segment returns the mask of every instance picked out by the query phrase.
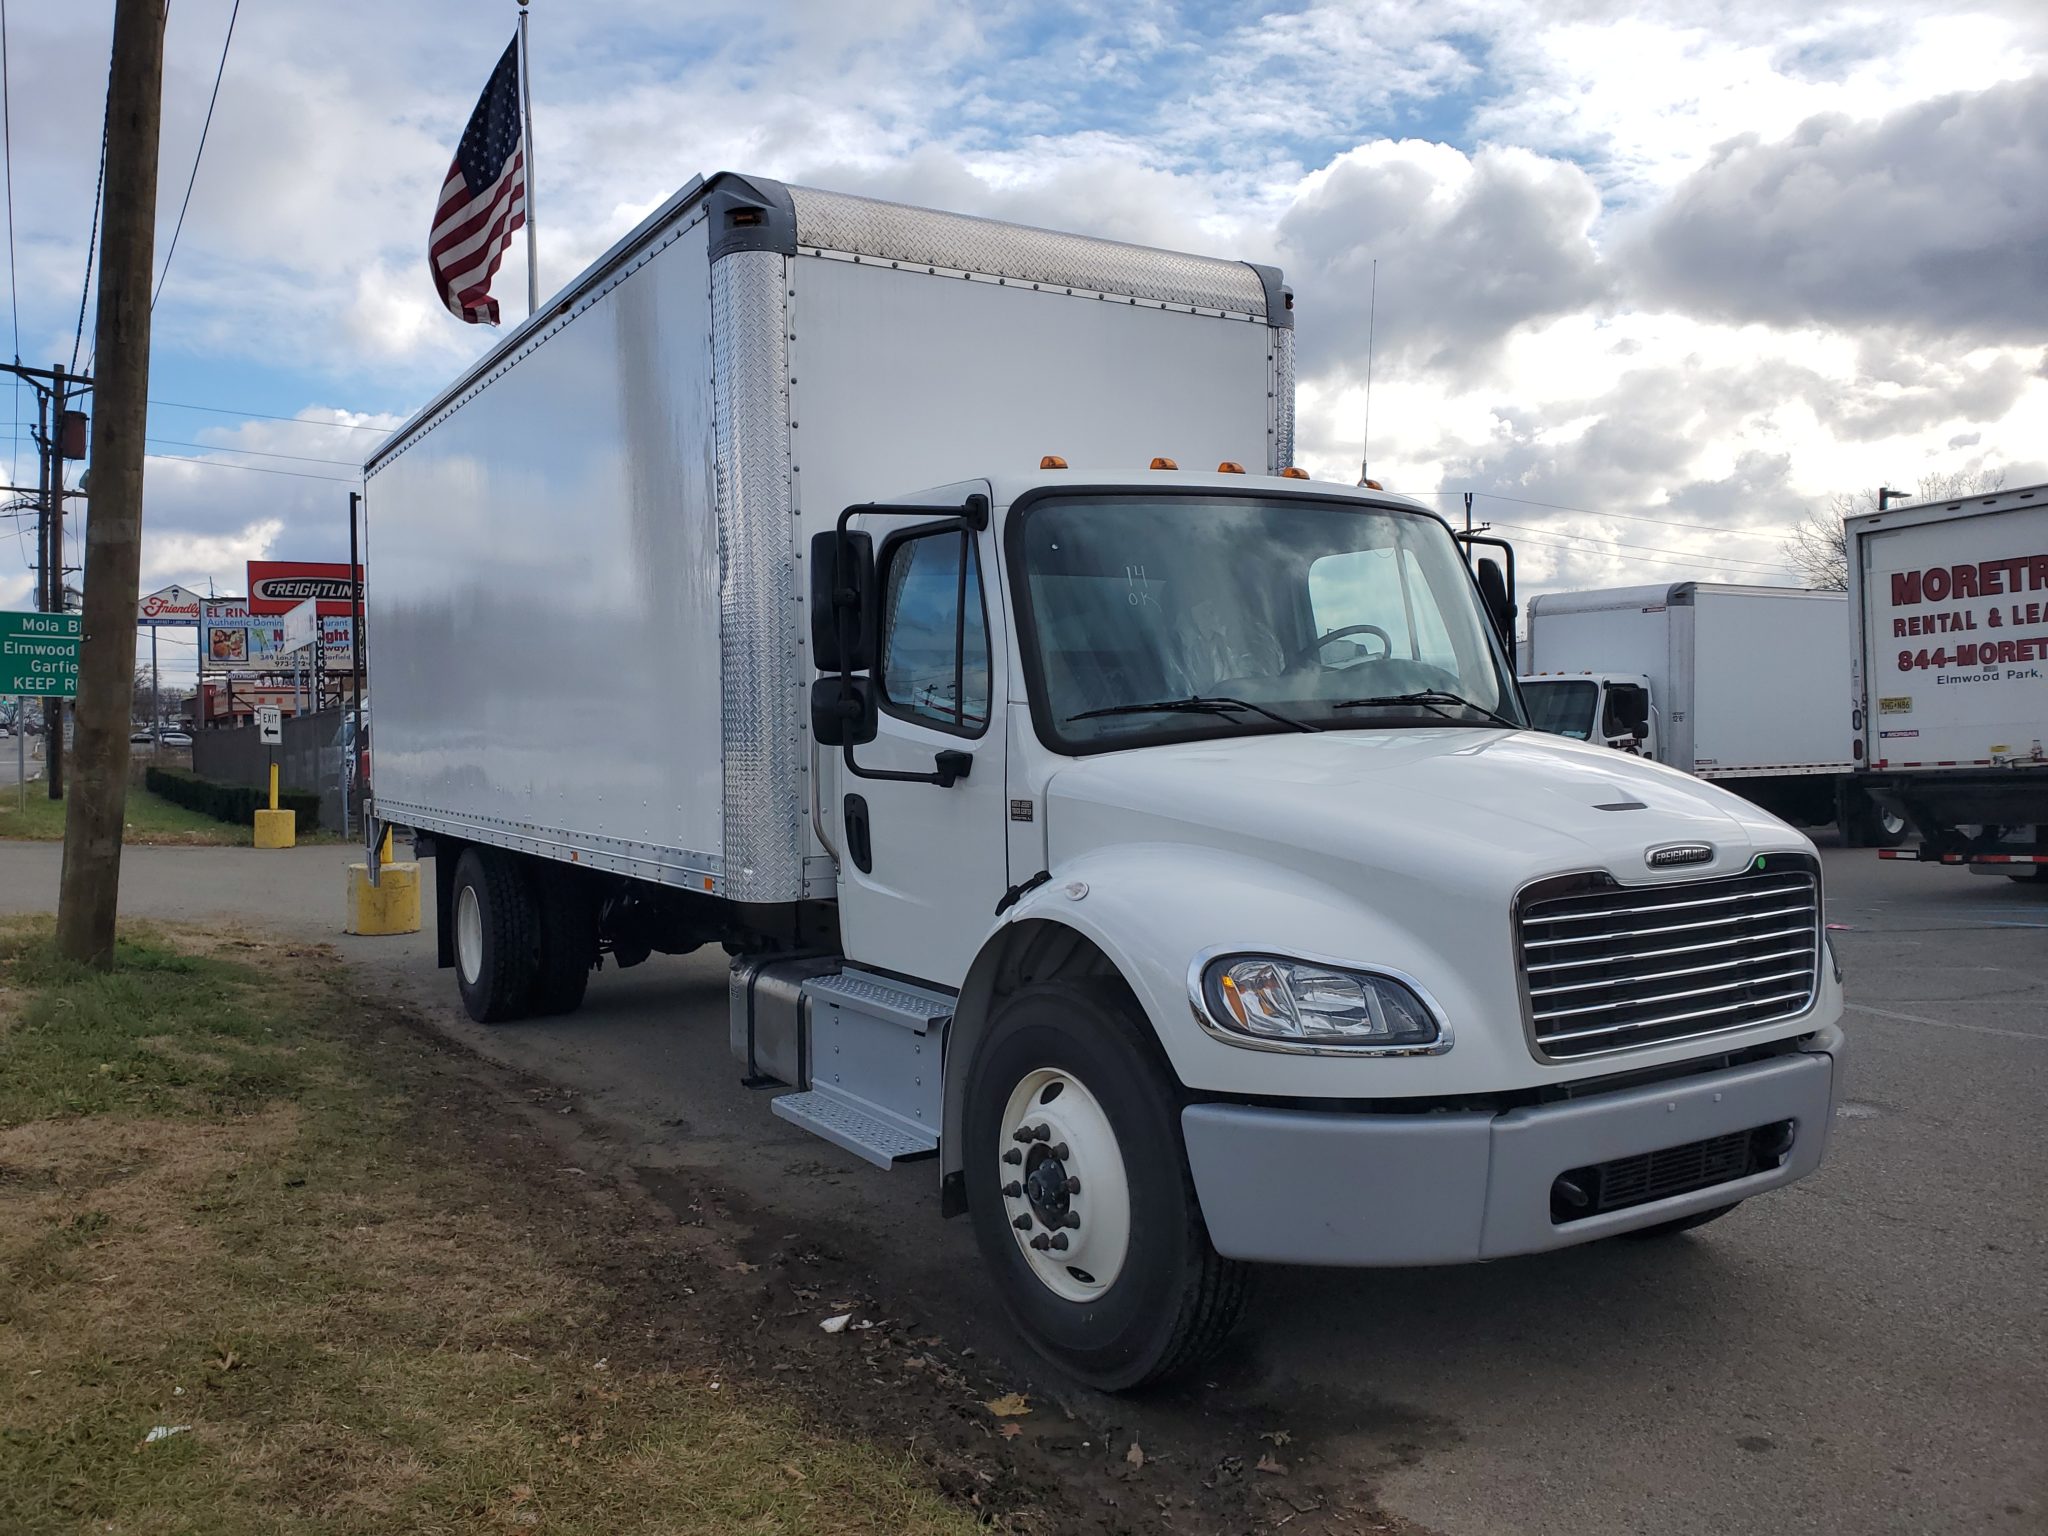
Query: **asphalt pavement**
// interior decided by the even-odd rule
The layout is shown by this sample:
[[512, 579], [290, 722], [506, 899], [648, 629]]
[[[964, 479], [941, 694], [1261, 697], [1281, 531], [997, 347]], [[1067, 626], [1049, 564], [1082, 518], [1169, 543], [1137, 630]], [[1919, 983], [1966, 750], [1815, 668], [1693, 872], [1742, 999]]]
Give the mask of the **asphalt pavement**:
[[[1315, 1447], [1326, 1477], [1354, 1477], [1394, 1513], [1446, 1534], [2048, 1531], [2048, 979], [2048, 889], [1827, 848], [1828, 910], [1850, 995], [1848, 1091], [1822, 1171], [1691, 1236], [1652, 1244], [1616, 1242], [1484, 1266], [1395, 1272], [1269, 1271], [1245, 1335], [1197, 1393], [1129, 1405], [1129, 1423], [1222, 1411], [1269, 1417]], [[709, 1170], [796, 1229], [826, 1231], [906, 1300], [955, 1316], [986, 1354], [1008, 1358], [1021, 1377], [1041, 1368], [990, 1314], [965, 1224], [941, 1222], [929, 1163], [883, 1174], [772, 1117], [764, 1095], [741, 1088], [726, 1050], [724, 956], [714, 953], [601, 972], [573, 1018], [483, 1029], [461, 1014], [451, 977], [434, 969], [432, 933], [380, 941], [339, 935], [348, 849], [329, 846], [270, 853], [239, 849], [128, 849], [122, 908], [135, 915], [235, 922], [321, 936], [478, 1052], [552, 1080], [628, 1139], [641, 1166]], [[0, 842], [0, 910], [48, 910], [56, 897], [58, 848]]]

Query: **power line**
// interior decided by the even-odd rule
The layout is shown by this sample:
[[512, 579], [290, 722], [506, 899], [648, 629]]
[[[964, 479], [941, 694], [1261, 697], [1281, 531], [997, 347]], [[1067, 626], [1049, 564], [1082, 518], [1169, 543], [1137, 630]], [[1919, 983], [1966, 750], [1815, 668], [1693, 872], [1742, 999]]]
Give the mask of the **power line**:
[[361, 477], [338, 477], [302, 472], [236, 464], [193, 457], [189, 455], [153, 453], [148, 456], [158, 460], [182, 463], [204, 468], [220, 469], [294, 477], [334, 484], [348, 485], [360, 483]]
[[[1586, 516], [1651, 523], [1696, 532], [1712, 533], [1752, 538], [1783, 538], [1782, 534], [1655, 518], [1637, 514], [1603, 511], [1506, 495], [1491, 491], [1475, 491], [1473, 495], [1516, 504], [1575, 513]], [[1413, 496], [1451, 496], [1465, 494], [1457, 491], [1438, 490], [1434, 491], [1402, 491], [1397, 494]]]
[[388, 427], [361, 425], [337, 422], [321, 422], [293, 416], [288, 416], [185, 402], [177, 402], [152, 398], [147, 402], [154, 406], [192, 410], [254, 419], [284, 422], [304, 426], [370, 432], [388, 436], [393, 429]]
[[103, 128], [93, 205], [85, 272], [69, 371], [77, 372], [78, 353], [81, 347], [87, 300], [91, 290], [96, 246], [103, 197], [108, 131], [108, 115], [111, 105], [111, 80], [112, 62], [110, 57], [109, 90], [106, 104], [103, 108]]
[[200, 449], [209, 453], [216, 452], [242, 454], [301, 462], [334, 465], [360, 471], [360, 461], [285, 454], [196, 442], [150, 438], [149, 442], [161, 445]]
[[151, 302], [152, 311], [167, 278], [206, 143], [239, 10], [239, 0], [234, 0], [213, 87], [185, 193]]
[[[1525, 532], [1522, 540], [1532, 541], [1540, 548], [1630, 562], [1681, 567], [1700, 570], [1699, 557], [1669, 557], [1652, 554], [1628, 553], [1636, 546], [1625, 546], [1621, 549], [1586, 549], [1545, 539]], [[1788, 566], [1762, 569], [1756, 572], [1708, 567], [1710, 574], [1737, 577], [1771, 574], [1797, 574]]]
[[1497, 526], [1528, 534], [1546, 535], [1614, 546], [1618, 548], [1670, 555], [1701, 562], [1774, 571], [1788, 569], [1784, 565], [1655, 546], [1647, 546], [1576, 533], [1557, 528], [1535, 527], [1496, 520]]

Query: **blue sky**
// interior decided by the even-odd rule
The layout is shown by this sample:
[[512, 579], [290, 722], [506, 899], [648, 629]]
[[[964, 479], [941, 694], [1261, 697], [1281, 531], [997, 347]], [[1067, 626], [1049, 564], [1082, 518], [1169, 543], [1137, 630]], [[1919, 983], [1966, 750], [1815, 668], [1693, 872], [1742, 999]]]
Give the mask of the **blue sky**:
[[[1284, 266], [1299, 295], [1302, 458], [1319, 474], [1356, 478], [1370, 271], [1380, 263], [1371, 456], [1377, 478], [1451, 504], [1464, 489], [1522, 542], [1523, 571], [1541, 588], [1703, 578], [1785, 582], [1784, 531], [1833, 495], [1937, 473], [2004, 472], [2012, 485], [2048, 480], [2048, 197], [2048, 10], [2035, 3], [1524, 3], [1520, 0], [1232, 5], [630, 0], [535, 0], [535, 74], [543, 289], [561, 284], [692, 173], [727, 168]], [[243, 6], [186, 221], [156, 314], [144, 583], [237, 586], [247, 557], [331, 557], [342, 550], [349, 464], [491, 340], [438, 308], [425, 271], [423, 234], [454, 139], [515, 20], [510, 0], [364, 0], [347, 8], [267, 0]], [[29, 363], [69, 359], [84, 275], [111, 3], [12, 7], [7, 63], [18, 350]], [[168, 25], [158, 263], [191, 168], [231, 0], [178, 0]], [[22, 550], [0, 525], [0, 607], [27, 605]], [[524, 261], [516, 249], [499, 278], [508, 314], [523, 308]]]

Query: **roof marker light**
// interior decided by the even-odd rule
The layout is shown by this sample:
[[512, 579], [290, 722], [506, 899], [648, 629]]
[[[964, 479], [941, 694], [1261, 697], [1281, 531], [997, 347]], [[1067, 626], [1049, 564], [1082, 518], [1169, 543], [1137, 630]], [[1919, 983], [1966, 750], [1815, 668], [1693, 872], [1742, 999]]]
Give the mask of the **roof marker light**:
[[1069, 464], [1063, 457], [1052, 454], [1047, 454], [1041, 457], [1039, 465], [1040, 470], [1067, 469]]
[[1288, 466], [1280, 471], [1281, 477], [1292, 479], [1306, 480], [1311, 478], [1306, 470], [1293, 466]]
[[1369, 478], [1361, 481], [1360, 483], [1363, 488], [1371, 489], [1377, 491], [1385, 490], [1382, 483]]
[[1243, 465], [1235, 461], [1224, 460], [1218, 464], [1216, 472], [1220, 474], [1245, 474]]
[[1153, 470], [1178, 470], [1177, 462], [1170, 458], [1162, 456], [1155, 456], [1150, 463], [1149, 468]]

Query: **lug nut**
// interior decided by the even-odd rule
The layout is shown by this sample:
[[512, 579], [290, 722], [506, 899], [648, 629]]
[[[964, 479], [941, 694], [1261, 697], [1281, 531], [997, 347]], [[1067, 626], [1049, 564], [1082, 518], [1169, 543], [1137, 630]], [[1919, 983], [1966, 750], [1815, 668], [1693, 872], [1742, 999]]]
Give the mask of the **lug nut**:
[[1016, 1229], [1022, 1231], [1031, 1229], [1034, 1220], [1031, 1215], [1027, 1213], [1014, 1218], [1012, 1225]]
[[1014, 1180], [1003, 1186], [1002, 1192], [1006, 1197], [1013, 1198], [1021, 1196], [1023, 1192], [1023, 1187], [1020, 1182]]
[[1012, 1148], [1002, 1155], [1002, 1162], [1009, 1165], [1020, 1165], [1023, 1160], [1023, 1152], [1017, 1148]]
[[1043, 1124], [1031, 1127], [1031, 1138], [1041, 1142], [1049, 1141], [1051, 1136], [1050, 1128]]
[[1053, 1246], [1053, 1240], [1045, 1234], [1041, 1233], [1034, 1236], [1030, 1241], [1030, 1247], [1036, 1251], [1045, 1251]]
[[1080, 1219], [1077, 1213], [1070, 1211], [1063, 1213], [1063, 1218], [1060, 1224], [1070, 1229], [1077, 1229], [1080, 1225]]
[[1053, 1146], [1049, 1149], [1050, 1155], [1056, 1159], [1064, 1161], [1070, 1154], [1066, 1143], [1062, 1142]]
[[1056, 1233], [1051, 1236], [1047, 1243], [1048, 1248], [1057, 1251], [1066, 1251], [1070, 1245], [1065, 1233]]
[[1036, 1139], [1032, 1127], [1020, 1127], [1012, 1133], [1014, 1142], [1023, 1143], [1028, 1143]]
[[1082, 1187], [1081, 1182], [1077, 1176], [1070, 1176], [1066, 1182], [1066, 1192], [1070, 1195], [1079, 1195]]

